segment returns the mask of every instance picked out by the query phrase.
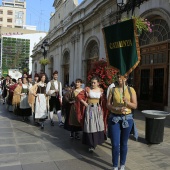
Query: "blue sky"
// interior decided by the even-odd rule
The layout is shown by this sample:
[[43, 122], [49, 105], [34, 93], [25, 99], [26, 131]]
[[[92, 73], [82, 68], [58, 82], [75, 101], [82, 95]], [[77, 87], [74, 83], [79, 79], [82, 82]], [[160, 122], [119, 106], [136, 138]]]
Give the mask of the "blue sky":
[[[54, 12], [53, 4], [54, 0], [26, 0], [27, 4], [27, 13], [26, 24], [29, 25], [33, 25], [37, 26], [37, 30], [46, 31], [48, 31], [49, 27], [49, 21], [51, 12]], [[83, 0], [78, 0], [79, 5]], [[2, 5], [2, 0], [0, 0], [0, 5]]]

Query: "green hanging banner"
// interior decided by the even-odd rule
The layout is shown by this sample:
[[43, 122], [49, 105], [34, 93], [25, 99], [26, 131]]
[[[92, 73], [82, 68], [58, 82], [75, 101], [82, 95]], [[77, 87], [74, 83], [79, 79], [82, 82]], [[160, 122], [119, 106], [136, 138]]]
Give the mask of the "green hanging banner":
[[114, 68], [119, 71], [120, 75], [125, 76], [129, 75], [132, 71], [136, 68], [140, 61], [140, 51], [139, 42], [137, 34], [137, 31], [134, 18], [129, 20], [125, 21], [103, 28], [104, 41], [105, 45], [106, 55], [108, 63], [108, 65]]

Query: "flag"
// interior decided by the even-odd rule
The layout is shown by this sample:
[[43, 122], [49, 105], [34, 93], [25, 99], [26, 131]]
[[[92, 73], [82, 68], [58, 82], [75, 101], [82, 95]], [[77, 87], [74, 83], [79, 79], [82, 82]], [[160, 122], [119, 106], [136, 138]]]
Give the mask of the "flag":
[[132, 19], [125, 21], [106, 27], [102, 29], [104, 38], [105, 49], [106, 53], [107, 62], [109, 66], [114, 68], [123, 76], [128, 75], [136, 68], [140, 61], [140, 51], [139, 42], [137, 34], [137, 29], [135, 23], [135, 19]]

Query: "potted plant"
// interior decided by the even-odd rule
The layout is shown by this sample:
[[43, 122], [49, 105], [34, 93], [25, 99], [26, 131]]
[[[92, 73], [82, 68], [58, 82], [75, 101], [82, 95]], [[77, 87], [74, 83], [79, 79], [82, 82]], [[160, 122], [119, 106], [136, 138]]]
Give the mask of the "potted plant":
[[23, 71], [21, 72], [26, 73], [30, 70], [27, 68], [23, 68]]
[[[135, 19], [136, 21], [136, 27], [139, 35], [140, 35], [144, 32], [152, 32], [152, 28], [153, 26], [147, 19], [140, 17], [132, 16], [132, 19]], [[131, 19], [131, 18], [124, 18], [120, 21], [125, 21]]]
[[42, 59], [38, 62], [42, 65], [45, 65], [50, 64], [50, 60], [48, 59]]

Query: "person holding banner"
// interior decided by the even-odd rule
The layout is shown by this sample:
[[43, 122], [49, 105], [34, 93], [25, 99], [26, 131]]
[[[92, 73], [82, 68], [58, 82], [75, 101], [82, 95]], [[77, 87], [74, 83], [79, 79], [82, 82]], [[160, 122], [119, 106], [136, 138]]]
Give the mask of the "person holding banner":
[[[135, 90], [131, 87], [126, 86], [127, 77], [125, 76], [119, 76], [118, 74], [118, 85], [114, 88], [110, 89], [110, 90], [107, 103], [107, 107], [110, 112], [109, 118], [108, 121], [108, 127], [109, 135], [111, 140], [112, 148], [112, 156], [113, 170], [118, 170], [118, 166], [119, 154], [120, 156], [120, 170], [125, 170], [125, 166], [127, 153], [128, 149], [127, 145], [129, 136], [133, 126], [134, 122], [132, 113], [132, 109], [136, 109], [137, 107], [137, 99]], [[130, 95], [129, 91], [130, 89], [131, 93]]]

